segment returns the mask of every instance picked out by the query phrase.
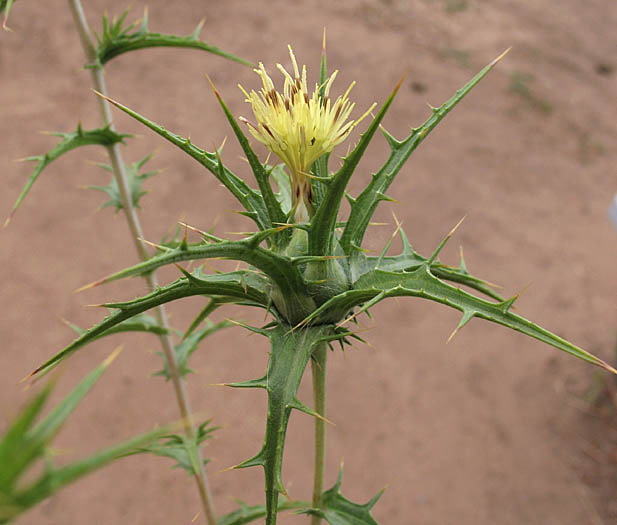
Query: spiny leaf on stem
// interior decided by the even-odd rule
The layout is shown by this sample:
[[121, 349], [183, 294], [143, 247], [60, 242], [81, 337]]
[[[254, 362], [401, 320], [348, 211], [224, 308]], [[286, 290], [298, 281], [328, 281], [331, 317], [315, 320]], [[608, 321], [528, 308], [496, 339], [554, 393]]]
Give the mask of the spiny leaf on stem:
[[[157, 335], [165, 335], [169, 334], [169, 330], [159, 325], [157, 321], [152, 316], [145, 314], [138, 314], [124, 321], [103, 333], [99, 336], [97, 338], [103, 337], [119, 333], [134, 332], [142, 332], [151, 333]], [[65, 323], [79, 335], [82, 335], [87, 331], [74, 324], [67, 321]]]
[[[217, 525], [243, 525], [264, 518], [267, 512], [264, 505], [249, 506], [242, 502], [238, 501], [240, 508], [230, 513], [220, 517], [217, 522]], [[293, 510], [304, 510], [310, 507], [310, 502], [296, 501], [291, 501], [281, 496], [278, 503], [278, 511]]]
[[[387, 271], [412, 271], [427, 263], [427, 259], [423, 257], [414, 250], [402, 228], [397, 227], [402, 243], [402, 251], [399, 255], [393, 256], [386, 255], [390, 242], [387, 243], [379, 257], [366, 256], [360, 251], [354, 251], [350, 258], [349, 265], [352, 283], [358, 280], [362, 275], [376, 269]], [[459, 268], [449, 266], [436, 261], [431, 264], [431, 272], [439, 278], [467, 286], [497, 301], [503, 300], [502, 296], [493, 289], [497, 286], [487, 281], [474, 276], [469, 273], [462, 259]]]
[[391, 104], [399, 89], [403, 79], [402, 77], [397, 85], [365, 132], [361, 136], [357, 145], [351, 153], [347, 155], [339, 171], [332, 176], [332, 180], [328, 185], [325, 195], [311, 222], [311, 228], [309, 232], [309, 255], [331, 255], [333, 239], [340, 205], [348, 183], [353, 173]]
[[193, 333], [203, 321], [207, 319], [213, 312], [223, 304], [219, 302], [214, 299], [210, 299], [206, 305], [199, 313], [196, 318], [192, 321], [182, 337], [183, 341], [185, 339]]
[[167, 130], [162, 126], [154, 122], [116, 101], [96, 92], [100, 96], [136, 120], [140, 122], [182, 150], [211, 172], [237, 199], [246, 210], [244, 214], [253, 220], [261, 230], [266, 230], [271, 226], [269, 216], [261, 194], [247, 185], [244, 180], [238, 177], [225, 167], [221, 161], [219, 151], [210, 153], [192, 144], [190, 140], [175, 134]]
[[390, 157], [373, 177], [371, 181], [351, 205], [351, 210], [347, 223], [340, 240], [341, 245], [346, 254], [351, 255], [354, 246], [361, 246], [366, 229], [380, 201], [384, 200], [385, 193], [405, 163], [416, 148], [441, 121], [486, 75], [505, 55], [510, 50], [508, 49], [484, 68], [451, 98], [438, 108], [433, 108], [431, 116], [419, 127], [414, 129], [408, 137], [400, 142], [382, 128], [385, 137], [391, 149]]
[[291, 212], [292, 206], [292, 193], [290, 180], [285, 170], [285, 164], [279, 164], [277, 165], [268, 167], [267, 171], [277, 185], [279, 192], [274, 194], [282, 210], [287, 218]]
[[375, 496], [365, 504], [358, 504], [354, 503], [343, 496], [340, 491], [343, 470], [341, 465], [337, 481], [333, 487], [324, 493], [321, 500], [322, 508], [318, 509], [308, 509], [300, 513], [319, 516], [326, 520], [329, 525], [377, 525], [377, 523], [371, 514], [371, 510], [382, 495], [385, 489], [382, 490]]
[[[180, 468], [186, 470], [189, 474], [194, 476], [199, 472], [198, 457], [197, 451], [202, 444], [207, 440], [213, 438], [212, 434], [221, 427], [211, 425], [211, 420], [207, 420], [198, 426], [192, 439], [186, 435], [170, 434], [161, 435], [155, 442], [147, 446], [137, 448], [126, 455], [132, 455], [148, 453], [158, 456], [171, 458], [177, 462], [171, 468]], [[203, 459], [204, 464], [208, 463], [209, 459]]]
[[[315, 177], [310, 180], [313, 197], [314, 209], [318, 209], [324, 198], [326, 191], [326, 186], [323, 181], [330, 180], [330, 174], [328, 168], [328, 164], [330, 153], [326, 153], [316, 160], [313, 166], [312, 171]], [[320, 88], [319, 95], [322, 102], [325, 95], [326, 85], [328, 78], [327, 69], [326, 46], [326, 31], [324, 27], [322, 42], [322, 52], [320, 64], [319, 84]]]
[[265, 231], [259, 232], [239, 241], [227, 241], [210, 244], [189, 245], [184, 249], [180, 248], [172, 249], [152, 258], [80, 288], [80, 291], [119, 279], [143, 274], [154, 270], [162, 266], [190, 260], [220, 258], [241, 261], [250, 264], [264, 273], [280, 288], [282, 293], [292, 295], [297, 294], [305, 288], [301, 273], [288, 257], [279, 255], [258, 245], [269, 236], [279, 231], [279, 227]]
[[465, 291], [444, 282], [433, 274], [428, 264], [424, 264], [411, 272], [389, 272], [381, 270], [374, 270], [365, 274], [353, 284], [353, 289], [338, 295], [322, 305], [306, 319], [313, 323], [319, 323], [321, 319], [330, 319], [336, 316], [343, 316], [352, 309], [376, 298], [410, 296], [428, 299], [455, 308], [463, 313], [462, 325], [466, 324], [474, 316], [502, 325], [548, 344], [558, 349], [617, 374], [617, 370], [602, 360], [530, 321], [510, 311], [515, 298], [493, 303], [479, 298]]
[[52, 368], [69, 355], [124, 321], [157, 306], [182, 298], [199, 295], [213, 297], [222, 302], [233, 302], [267, 309], [270, 305], [269, 284], [262, 278], [253, 272], [239, 271], [222, 274], [205, 275], [198, 270], [191, 275], [191, 279], [184, 277], [167, 286], [156, 289], [146, 296], [122, 303], [110, 303], [101, 306], [118, 310], [85, 332], [66, 347], [37, 368], [27, 377], [31, 377]]
[[92, 65], [100, 67], [111, 59], [128, 52], [143, 49], [157, 47], [181, 47], [202, 50], [248, 66], [255, 66], [251, 62], [203, 41], [199, 38], [205, 19], [201, 21], [190, 35], [182, 36], [150, 32], [148, 28], [148, 16], [146, 10], [142, 19], [125, 26], [124, 23], [129, 11], [125, 10], [119, 17], [109, 20], [106, 14], [103, 17], [101, 34], [96, 34], [97, 44], [96, 54], [98, 63]]
[[[207, 337], [220, 330], [235, 325], [231, 321], [227, 320], [215, 323], [207, 319], [205, 327], [188, 335], [184, 335], [180, 343], [173, 345], [177, 360], [178, 373], [182, 376], [195, 372], [189, 366], [188, 362], [193, 353], [196, 351], [200, 343]], [[168, 364], [164, 354], [161, 351], [156, 353], [163, 359], [164, 365], [163, 369], [153, 374], [155, 376], [162, 376], [167, 380], [171, 379]]]
[[128, 134], [121, 134], [114, 131], [108, 126], [90, 130], [83, 130], [79, 123], [76, 131], [70, 133], [54, 132], [49, 134], [60, 137], [62, 140], [53, 148], [45, 154], [28, 157], [22, 160], [32, 161], [36, 161], [37, 163], [25, 186], [19, 196], [9, 216], [4, 223], [6, 227], [33, 185], [47, 166], [62, 155], [78, 147], [93, 145], [110, 146], [117, 143], [124, 143], [124, 139], [132, 136]]
[[296, 331], [290, 334], [290, 326], [279, 324], [265, 333], [271, 341], [270, 359], [266, 376], [250, 383], [236, 383], [229, 386], [249, 388], [265, 388], [268, 394], [268, 408], [264, 443], [258, 454], [236, 466], [237, 469], [258, 466], [264, 467], [266, 490], [266, 525], [272, 525], [276, 523], [277, 506], [280, 494], [287, 495], [281, 480], [282, 459], [287, 426], [292, 408], [301, 410], [300, 406], [305, 407], [297, 400], [297, 391], [315, 344], [319, 343], [323, 338], [328, 336], [332, 328], [328, 326], [313, 327]]
[[[132, 205], [137, 208], [140, 208], [140, 200], [147, 192], [142, 189], [142, 185], [145, 180], [161, 172], [158, 170], [140, 173], [141, 168], [152, 158], [152, 153], [140, 160], [132, 163], [126, 169], [127, 184]], [[120, 211], [124, 207], [116, 178], [112, 177], [109, 184], [105, 186], [97, 185], [90, 185], [86, 188], [106, 193], [109, 198], [100, 208], [104, 208], [113, 206], [116, 212]], [[107, 171], [113, 173], [113, 168], [109, 165], [100, 163], [98, 166]]]
[[[260, 161], [251, 147], [247, 138], [242, 131], [209, 77], [207, 76], [208, 81], [224, 113], [227, 118], [252, 170], [258, 185], [267, 210], [270, 221], [270, 227], [275, 224], [286, 222], [286, 216], [281, 207], [273, 192], [269, 182], [269, 173]], [[275, 244], [280, 245], [284, 240], [288, 240], [289, 236], [289, 232], [285, 232], [281, 235], [275, 238]], [[282, 240], [276, 243], [277, 238]]]

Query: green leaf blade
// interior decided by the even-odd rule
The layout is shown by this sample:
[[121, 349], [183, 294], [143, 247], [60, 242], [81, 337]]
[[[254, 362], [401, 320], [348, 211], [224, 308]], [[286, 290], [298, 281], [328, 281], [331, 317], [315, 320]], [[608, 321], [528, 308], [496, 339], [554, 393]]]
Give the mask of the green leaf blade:
[[62, 402], [57, 405], [50, 413], [29, 432], [29, 438], [35, 439], [46, 442], [52, 438], [73, 411], [92, 388], [117, 356], [119, 352], [118, 350], [113, 353], [83, 379]]
[[110, 103], [182, 150], [213, 174], [234, 196], [246, 210], [246, 215], [255, 221], [260, 230], [268, 230], [270, 223], [268, 213], [261, 194], [247, 185], [244, 180], [238, 177], [225, 167], [220, 159], [218, 152], [210, 153], [192, 144], [189, 138], [184, 138], [168, 130], [118, 102], [104, 96]]
[[103, 467], [125, 455], [137, 447], [143, 446], [165, 433], [167, 429], [159, 428], [132, 438], [98, 452], [83, 460], [75, 462], [61, 468], [48, 471], [37, 481], [31, 485], [23, 489], [15, 500], [25, 509], [33, 506], [50, 496], [61, 488]]
[[17, 199], [9, 216], [6, 220], [5, 226], [8, 224], [27, 195], [46, 167], [61, 156], [76, 148], [92, 145], [99, 145], [107, 147], [119, 143], [123, 143], [125, 138], [130, 137], [130, 135], [117, 133], [109, 127], [100, 128], [89, 130], [83, 130], [78, 126], [77, 131], [70, 133], [53, 133], [63, 139], [53, 148], [43, 155], [31, 157], [25, 160], [36, 160], [37, 164]]
[[48, 383], [22, 411], [15, 421], [0, 439], [0, 523], [9, 522], [31, 507], [50, 496], [65, 485], [107, 464], [137, 446], [144, 446], [150, 441], [167, 432], [164, 428], [155, 430], [96, 453], [88, 458], [57, 469], [48, 460], [44, 471], [34, 479], [30, 476], [23, 480], [22, 474], [28, 474], [35, 463], [45, 458], [51, 441], [69, 416], [106, 370], [118, 352], [116, 351], [82, 380], [42, 421], [35, 425], [34, 421], [42, 410], [54, 383]]
[[71, 354], [99, 337], [109, 330], [126, 320], [157, 306], [183, 298], [197, 295], [214, 296], [219, 300], [234, 302], [267, 308], [269, 304], [269, 297], [265, 289], [259, 289], [247, 284], [244, 278], [245, 272], [239, 271], [226, 274], [203, 275], [199, 277], [182, 278], [169, 285], [158, 289], [145, 296], [129, 302], [104, 305], [119, 310], [85, 332], [66, 347], [49, 359], [30, 374], [30, 376], [49, 370]]
[[509, 311], [516, 297], [505, 301], [494, 303], [479, 298], [465, 291], [444, 282], [431, 273], [427, 264], [411, 272], [388, 272], [376, 270], [365, 275], [355, 283], [357, 296], [355, 300], [357, 305], [370, 299], [361, 296], [374, 297], [384, 292], [386, 297], [409, 296], [419, 297], [444, 304], [462, 312], [464, 321], [459, 327], [475, 316], [501, 325], [543, 342], [583, 360], [601, 367], [613, 373], [617, 373], [615, 369], [600, 359], [534, 323]]
[[81, 290], [107, 283], [123, 278], [143, 275], [164, 266], [185, 261], [219, 258], [245, 262], [255, 267], [266, 275], [289, 297], [300, 293], [305, 287], [300, 271], [290, 258], [275, 253], [259, 246], [260, 240], [264, 238], [263, 232], [239, 241], [224, 241], [208, 244], [204, 243], [171, 249], [161, 254], [85, 286]]
[[[143, 166], [152, 157], [151, 153], [139, 161], [131, 163], [127, 168], [126, 173], [127, 185], [129, 192], [129, 197], [130, 201], [135, 208], [140, 208], [140, 200], [148, 192], [142, 189], [142, 184], [149, 178], [159, 173], [159, 170], [141, 173], [140, 171]], [[117, 179], [113, 175], [108, 186], [92, 185], [87, 186], [87, 188], [103, 192], [108, 196], [109, 200], [104, 203], [100, 208], [113, 207], [117, 213], [124, 208], [122, 197], [118, 185]], [[103, 164], [98, 164], [101, 168], [113, 173], [111, 166]]]
[[402, 141], [398, 141], [386, 132], [384, 133], [390, 145], [391, 152], [387, 161], [373, 177], [370, 183], [353, 202], [348, 220], [340, 240], [341, 246], [346, 254], [350, 255], [353, 247], [360, 247], [368, 224], [378, 205], [383, 200], [388, 200], [384, 197], [387, 190], [402, 167], [417, 147], [440, 122], [492, 69], [507, 52], [506, 51], [484, 68], [451, 98], [438, 108], [433, 108], [432, 115], [418, 128], [414, 129], [410, 135]]
[[[180, 343], [174, 345], [174, 351], [176, 355], [178, 372], [182, 377], [194, 372], [189, 366], [189, 360], [202, 341], [209, 336], [225, 328], [234, 326], [233, 322], [226, 320], [217, 323], [207, 320], [204, 328], [185, 335]], [[163, 353], [157, 353], [162, 357], [164, 364], [163, 369], [153, 374], [155, 376], [163, 376], [167, 381], [171, 380], [171, 375], [166, 357]]]
[[340, 468], [338, 480], [335, 485], [329, 490], [323, 493], [321, 500], [322, 507], [318, 509], [308, 509], [303, 513], [321, 516], [330, 525], [378, 525], [376, 521], [371, 514], [371, 509], [379, 499], [384, 491], [381, 491], [367, 503], [363, 504], [356, 504], [344, 497], [341, 493], [340, 489], [342, 481], [342, 467]]
[[287, 427], [291, 412], [297, 400], [297, 391], [311, 355], [313, 346], [329, 334], [331, 327], [325, 326], [295, 330], [282, 323], [266, 333], [271, 342], [271, 349], [267, 375], [268, 406], [265, 437], [263, 447], [255, 457], [237, 466], [238, 469], [253, 466], [263, 466], [265, 477], [266, 507], [266, 525], [275, 525], [279, 496], [286, 493], [281, 480], [283, 453]]
[[339, 171], [333, 175], [328, 185], [325, 195], [311, 222], [311, 227], [309, 231], [309, 255], [333, 255], [331, 252], [333, 247], [334, 229], [336, 225], [339, 209], [348, 183], [353, 173], [395, 97], [401, 84], [402, 78], [367, 129], [362, 135], [356, 147], [345, 159]]
[[44, 441], [27, 439], [28, 433], [36, 418], [40, 414], [51, 391], [52, 385], [48, 384], [22, 411], [5, 433], [0, 443], [0, 463], [2, 467], [0, 471], [0, 491], [8, 493], [18, 477], [29, 465], [32, 461], [42, 454], [45, 445]]
[[[126, 455], [144, 454], [149, 453], [158, 456], [172, 459], [176, 462], [172, 468], [180, 468], [186, 470], [189, 474], [194, 476], [198, 475], [199, 470], [198, 459], [199, 456], [197, 452], [200, 446], [207, 440], [212, 438], [212, 434], [221, 427], [211, 426], [211, 420], [207, 420], [198, 426], [194, 437], [190, 440], [187, 435], [169, 434], [161, 435], [157, 440], [145, 447], [139, 447], [132, 450]], [[210, 460], [204, 459], [204, 465]]]
[[142, 23], [137, 30], [130, 32], [138, 24], [134, 23], [124, 27], [123, 23], [129, 11], [125, 11], [119, 18], [109, 22], [106, 16], [103, 17], [103, 26], [101, 35], [97, 35], [98, 46], [96, 52], [98, 64], [103, 65], [112, 59], [126, 53], [143, 49], [159, 47], [188, 48], [207, 52], [247, 66], [255, 66], [252, 62], [200, 40], [199, 35], [203, 26], [203, 20], [197, 27], [194, 32], [186, 36], [181, 36], [170, 34], [164, 34], [148, 31], [147, 14], [143, 19]]
[[[217, 525], [244, 525], [262, 519], [266, 516], [267, 512], [265, 505], [249, 506], [239, 501], [240, 508], [217, 519]], [[290, 501], [281, 497], [278, 504], [278, 511], [293, 510], [303, 510], [310, 506], [310, 502], [296, 501]]]
[[[269, 221], [269, 228], [278, 224], [282, 224], [286, 222], [286, 216], [274, 194], [269, 182], [269, 174], [251, 147], [247, 138], [231, 113], [220, 95], [208, 77], [209, 82], [238, 141], [248, 161], [257, 182], [268, 213]], [[288, 239], [290, 231], [284, 230], [277, 235], [277, 237]]]

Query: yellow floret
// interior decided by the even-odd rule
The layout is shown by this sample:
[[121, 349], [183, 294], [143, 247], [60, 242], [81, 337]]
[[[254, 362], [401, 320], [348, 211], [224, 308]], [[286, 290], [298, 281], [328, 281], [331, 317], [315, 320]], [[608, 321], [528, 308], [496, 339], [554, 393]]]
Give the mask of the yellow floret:
[[283, 93], [277, 92], [262, 63], [254, 71], [260, 76], [263, 86], [258, 93], [252, 90], [249, 94], [240, 86], [252, 108], [257, 123], [241, 118], [248, 125], [250, 133], [283, 161], [289, 167], [293, 193], [294, 198], [308, 191], [309, 183], [307, 179], [309, 169], [316, 160], [323, 155], [330, 152], [348, 136], [354, 127], [370, 113], [374, 105], [356, 121], [351, 120], [347, 121], [355, 105], [349, 101], [348, 96], [355, 83], [351, 84], [345, 93], [332, 102], [329, 95], [332, 84], [337, 75], [337, 70], [329, 77], [323, 86], [323, 99], [320, 95], [320, 87], [317, 83], [313, 92], [309, 95], [306, 77], [306, 66], [303, 65], [301, 75], [291, 46], [288, 46], [294, 74], [293, 78], [281, 64], [276, 65], [284, 76]]

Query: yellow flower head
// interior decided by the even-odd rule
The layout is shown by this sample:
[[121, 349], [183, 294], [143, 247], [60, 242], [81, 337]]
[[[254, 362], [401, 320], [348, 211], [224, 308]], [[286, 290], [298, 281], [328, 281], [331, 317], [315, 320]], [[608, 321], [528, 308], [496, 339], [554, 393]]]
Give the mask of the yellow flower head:
[[[330, 90], [338, 72], [334, 72], [322, 86], [316, 85], [313, 93], [309, 94], [306, 77], [306, 66], [303, 65], [301, 75], [290, 45], [289, 50], [294, 76], [290, 75], [281, 64], [276, 65], [284, 76], [283, 93], [277, 92], [262, 63], [254, 71], [261, 77], [263, 88], [258, 92], [252, 91], [248, 93], [239, 85], [251, 106], [257, 122], [253, 123], [243, 118], [241, 120], [248, 124], [250, 133], [283, 161], [289, 168], [294, 197], [299, 197], [297, 190], [308, 188], [307, 171], [320, 156], [330, 152], [349, 135], [354, 127], [371, 112], [374, 105], [357, 121], [347, 120], [355, 105], [349, 101], [348, 96], [355, 83], [351, 84], [343, 96], [339, 96], [333, 103], [329, 96]], [[320, 90], [323, 86], [323, 99], [320, 96]]]

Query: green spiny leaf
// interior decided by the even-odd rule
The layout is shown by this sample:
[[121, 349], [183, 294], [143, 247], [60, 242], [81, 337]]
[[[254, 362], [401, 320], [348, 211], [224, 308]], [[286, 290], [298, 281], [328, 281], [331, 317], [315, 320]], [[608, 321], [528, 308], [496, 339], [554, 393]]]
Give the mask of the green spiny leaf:
[[279, 312], [286, 318], [296, 322], [300, 320], [314, 307], [314, 303], [309, 294], [302, 275], [300, 271], [290, 258], [265, 249], [258, 245], [268, 236], [277, 232], [278, 228], [259, 232], [239, 241], [223, 241], [210, 244], [189, 245], [185, 249], [180, 248], [166, 252], [86, 286], [80, 289], [85, 289], [115, 280], [132, 276], [142, 275], [164, 265], [174, 264], [182, 261], [213, 258], [221, 258], [241, 261], [249, 263], [269, 277], [281, 299], [276, 307], [287, 309]]
[[172, 248], [172, 249], [180, 247], [183, 240], [180, 240], [181, 238], [182, 229], [181, 224], [176, 224], [174, 232], [172, 235], [169, 231], [164, 235], [159, 244], [163, 248], [157, 248], [157, 254], [166, 253], [166, 248]]
[[268, 286], [255, 272], [238, 271], [225, 274], [206, 275], [196, 272], [190, 278], [184, 277], [165, 287], [160, 288], [143, 297], [127, 302], [101, 305], [118, 310], [85, 332], [70, 344], [32, 372], [31, 376], [47, 370], [56, 365], [69, 355], [124, 321], [157, 306], [182, 298], [196, 295], [213, 296], [219, 301], [237, 302], [243, 304], [265, 308], [270, 304]]
[[464, 322], [459, 327], [467, 323], [471, 318], [476, 317], [500, 324], [548, 344], [583, 360], [599, 366], [613, 373], [617, 373], [615, 369], [600, 359], [526, 319], [509, 311], [515, 298], [495, 303], [481, 299], [442, 281], [433, 274], [427, 263], [410, 272], [388, 272], [381, 270], [374, 270], [364, 275], [354, 283], [354, 289], [337, 295], [310, 315], [301, 325], [306, 325], [310, 322], [324, 320], [330, 321], [335, 318], [346, 316], [353, 308], [376, 298], [411, 296], [427, 299], [447, 305], [462, 312]]
[[332, 488], [324, 493], [322, 497], [322, 507], [319, 509], [308, 509], [302, 513], [321, 516], [330, 525], [378, 525], [370, 512], [372, 508], [381, 496], [383, 494], [383, 490], [365, 504], [358, 504], [354, 503], [342, 496], [340, 489], [342, 481], [342, 469], [341, 467], [337, 482]]
[[[262, 505], [249, 506], [239, 500], [240, 508], [232, 512], [221, 517], [217, 521], [217, 525], [244, 525], [263, 518], [266, 516], [266, 507]], [[310, 506], [310, 503], [301, 501], [290, 501], [283, 497], [280, 497], [278, 505], [278, 511], [298, 509], [305, 509]]]
[[268, 381], [266, 376], [256, 379], [239, 382], [227, 383], [224, 385], [233, 388], [251, 388], [266, 389], [268, 385]]
[[242, 205], [247, 212], [243, 213], [254, 221], [262, 231], [269, 228], [269, 216], [261, 194], [247, 185], [245, 181], [235, 175], [224, 166], [219, 156], [219, 152], [210, 153], [192, 144], [190, 139], [181, 137], [167, 130], [163, 127], [149, 120], [127, 107], [111, 99], [104, 97], [112, 104], [181, 149], [207, 169], [231, 192]]
[[[330, 154], [329, 153], [322, 156], [314, 163], [312, 172], [316, 176], [310, 180], [313, 198], [313, 204], [316, 210], [322, 203], [328, 187], [323, 182], [330, 177], [328, 169], [328, 162]], [[320, 65], [320, 75], [319, 80], [320, 90], [319, 95], [321, 101], [325, 95], [326, 83], [328, 79], [327, 70], [325, 31], [324, 31], [321, 60]]]
[[[398, 231], [401, 237], [403, 249], [400, 255], [394, 256], [385, 255], [392, 239], [387, 243], [380, 257], [368, 257], [359, 251], [354, 251], [349, 259], [349, 265], [352, 283], [356, 281], [363, 275], [375, 269], [387, 271], [411, 271], [427, 263], [427, 259], [418, 254], [410, 244], [403, 230], [399, 226]], [[491, 288], [489, 283], [468, 273], [463, 260], [458, 268], [445, 265], [435, 261], [430, 265], [432, 273], [442, 279], [464, 285], [476, 290], [500, 302], [503, 298]]]
[[200, 243], [196, 245], [189, 246], [185, 249], [178, 248], [169, 250], [138, 264], [104, 278], [91, 285], [93, 286], [103, 284], [127, 277], [138, 276], [153, 271], [160, 267], [184, 261], [218, 258], [232, 259], [249, 263], [272, 277], [284, 279], [281, 275], [288, 274], [287, 278], [297, 282], [298, 277], [294, 277], [292, 273], [297, 273], [290, 261], [285, 257], [276, 255], [258, 246], [252, 246], [255, 237], [250, 237], [244, 240], [236, 241], [227, 241], [211, 244]]
[[[215, 324], [208, 319], [204, 328], [189, 335], [185, 335], [180, 343], [174, 345], [174, 349], [176, 356], [179, 375], [183, 376], [195, 372], [188, 366], [189, 359], [198, 347], [200, 342], [205, 338], [214, 333], [220, 330], [234, 325], [231, 321], [225, 320]], [[171, 380], [168, 364], [163, 353], [158, 352], [157, 354], [163, 359], [164, 365], [163, 369], [153, 374], [156, 376], [162, 376], [167, 380]]]
[[48, 165], [62, 155], [76, 148], [84, 146], [93, 145], [110, 146], [117, 143], [123, 143], [125, 138], [130, 137], [130, 135], [124, 134], [120, 134], [107, 127], [84, 131], [79, 124], [77, 130], [71, 133], [51, 133], [62, 138], [62, 140], [55, 147], [43, 155], [34, 156], [26, 158], [25, 160], [36, 161], [37, 163], [24, 188], [20, 194], [15, 204], [11, 213], [5, 223], [5, 227], [11, 219], [37, 179]]
[[332, 255], [334, 235], [334, 229], [336, 224], [341, 201], [348, 183], [353, 173], [391, 104], [401, 84], [402, 78], [376, 116], [360, 139], [353, 151], [347, 156], [338, 172], [332, 176], [332, 180], [329, 184], [325, 195], [311, 222], [311, 228], [309, 232], [309, 255]]
[[[134, 332], [142, 332], [151, 333], [155, 335], [165, 335], [169, 333], [169, 330], [161, 327], [153, 317], [146, 314], [139, 314], [122, 322], [98, 336], [98, 338], [119, 333]], [[74, 324], [68, 323], [71, 328], [80, 335], [82, 335], [87, 331]]]
[[[247, 138], [242, 131], [220, 95], [208, 77], [212, 88], [226, 116], [247, 159], [256, 179], [268, 213], [269, 221], [269, 229], [274, 225], [281, 224], [286, 222], [286, 217], [280, 205], [273, 192], [269, 182], [269, 173], [260, 161], [251, 147]], [[277, 238], [283, 240], [288, 240], [290, 231], [284, 230], [275, 236], [275, 245], [280, 246], [282, 242], [276, 242]]]
[[[198, 426], [194, 438], [190, 440], [186, 435], [170, 434], [162, 435], [153, 443], [145, 447], [137, 448], [126, 455], [131, 455], [145, 453], [150, 453], [158, 456], [171, 458], [176, 461], [172, 468], [182, 468], [192, 475], [197, 475], [199, 471], [198, 456], [197, 452], [202, 443], [212, 438], [212, 433], [221, 427], [210, 426], [211, 420], [208, 420]], [[210, 460], [205, 459], [204, 465]]]
[[319, 158], [314, 164], [312, 170], [314, 177], [311, 178], [311, 186], [314, 209], [318, 209], [322, 204], [328, 189], [328, 184], [330, 175], [328, 171], [328, 162], [330, 154], [328, 153]]
[[270, 361], [268, 365], [267, 380], [268, 406], [265, 437], [263, 447], [257, 455], [236, 467], [243, 468], [254, 466], [263, 466], [265, 475], [266, 495], [266, 525], [274, 525], [276, 522], [277, 506], [280, 493], [285, 494], [281, 479], [282, 460], [286, 430], [292, 408], [297, 400], [297, 390], [315, 344], [328, 334], [331, 329], [328, 325], [293, 331], [288, 325], [279, 324], [267, 333], [271, 343]]
[[147, 11], [138, 27], [136, 22], [125, 26], [124, 22], [129, 12], [125, 10], [120, 17], [110, 20], [104, 15], [101, 35], [96, 35], [98, 45], [96, 50], [97, 64], [99, 66], [120, 55], [135, 50], [157, 47], [179, 47], [196, 49], [208, 52], [239, 63], [244, 65], [253, 66], [252, 63], [233, 54], [224, 51], [217, 47], [202, 41], [199, 37], [204, 22], [203, 20], [189, 36], [181, 36], [156, 33], [148, 31]]
[[[137, 162], [131, 163], [126, 172], [127, 184], [132, 205], [138, 209], [140, 206], [140, 200], [147, 192], [142, 189], [142, 185], [145, 180], [159, 173], [161, 170], [140, 173], [141, 168], [153, 156], [150, 154]], [[88, 188], [106, 193], [110, 199], [102, 205], [102, 208], [114, 206], [116, 212], [120, 211], [124, 207], [122, 201], [116, 178], [112, 176], [110, 182], [107, 186], [91, 185]], [[102, 168], [113, 173], [111, 166], [104, 164], [98, 164]]]
[[353, 247], [360, 247], [368, 224], [380, 201], [386, 200], [385, 193], [404, 164], [416, 148], [424, 139], [455, 106], [474, 88], [505, 54], [504, 53], [484, 68], [463, 87], [456, 92], [454, 96], [438, 108], [433, 108], [431, 116], [419, 127], [414, 129], [410, 135], [402, 141], [398, 141], [391, 135], [384, 130], [384, 134], [390, 146], [391, 152], [387, 161], [373, 177], [370, 183], [355, 200], [352, 204], [350, 213], [347, 223], [340, 240], [341, 246], [346, 254], [350, 255]]
[[185, 332], [182, 339], [188, 338], [201, 323], [205, 320], [218, 308], [223, 305], [212, 298], [200, 312], [196, 318], [192, 321], [189, 327]]

